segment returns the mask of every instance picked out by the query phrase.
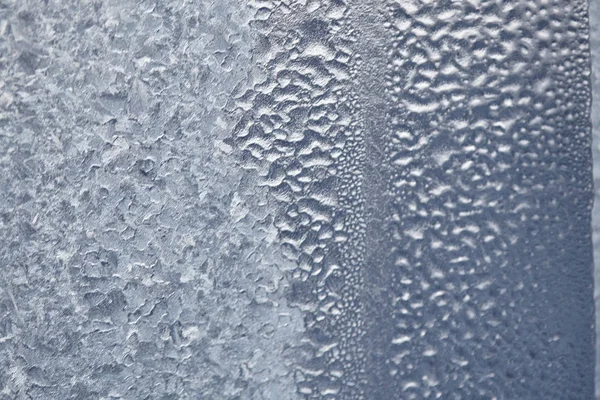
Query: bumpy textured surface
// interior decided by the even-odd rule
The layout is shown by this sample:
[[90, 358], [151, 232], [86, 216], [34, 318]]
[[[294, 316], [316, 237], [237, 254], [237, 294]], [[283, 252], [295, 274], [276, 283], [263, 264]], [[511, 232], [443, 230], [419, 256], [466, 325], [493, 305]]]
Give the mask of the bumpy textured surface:
[[0, 1], [0, 399], [469, 399], [585, 399], [593, 397], [594, 345], [591, 229], [590, 68], [587, 4], [584, 0], [402, 0], [352, 1], [346, 0]]
[[285, 272], [294, 266], [280, 255], [265, 194], [255, 188], [254, 180], [236, 166], [233, 148], [224, 142], [231, 134], [234, 125], [229, 107], [235, 90], [251, 73], [250, 11], [235, 2], [176, 2], [168, 7], [155, 2], [120, 1], [106, 2], [15, 2], [1, 6], [2, 131], [1, 256], [0, 398], [48, 399], [141, 398], [269, 399], [294, 398], [296, 390], [285, 355], [301, 339], [302, 317], [299, 310], [288, 308], [282, 294]]

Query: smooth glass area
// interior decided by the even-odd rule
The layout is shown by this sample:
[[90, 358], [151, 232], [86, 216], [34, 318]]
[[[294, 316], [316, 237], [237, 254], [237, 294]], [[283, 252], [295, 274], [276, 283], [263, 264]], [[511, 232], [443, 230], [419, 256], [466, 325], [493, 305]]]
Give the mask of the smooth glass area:
[[595, 291], [594, 291], [596, 311], [596, 382], [596, 399], [600, 399], [600, 283], [600, 105], [600, 1], [596, 0], [590, 0], [589, 7], [590, 33], [590, 43], [592, 63], [591, 86], [592, 84], [592, 99], [591, 117], [593, 129], [593, 143], [592, 147], [594, 184], [595, 190], [594, 205], [592, 214], [593, 242], [595, 266]]

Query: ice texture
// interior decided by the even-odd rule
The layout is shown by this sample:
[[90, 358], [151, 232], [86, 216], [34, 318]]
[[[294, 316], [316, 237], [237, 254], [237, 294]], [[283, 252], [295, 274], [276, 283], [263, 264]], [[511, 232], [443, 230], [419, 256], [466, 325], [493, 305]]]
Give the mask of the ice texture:
[[589, 63], [587, 4], [582, 1], [404, 1], [390, 2], [260, 2], [258, 63], [269, 73], [242, 96], [242, 108], [248, 111], [235, 135], [247, 167], [261, 177], [281, 209], [276, 224], [281, 240], [299, 267], [293, 272], [290, 297], [305, 312], [306, 335], [313, 349], [299, 376], [299, 391], [311, 399], [410, 399], [433, 398], [464, 399], [581, 399], [593, 397], [594, 352], [592, 262], [590, 215], [592, 198]]
[[226, 143], [234, 127], [230, 105], [236, 89], [242, 86], [252, 70], [249, 22], [252, 10], [237, 1], [185, 1], [175, 2], [121, 1], [88, 1], [6, 2], [0, 6], [0, 149], [0, 266], [0, 399], [294, 399], [297, 392], [288, 358], [303, 329], [301, 312], [288, 306], [282, 294], [291, 264], [279, 251], [266, 194], [255, 187], [254, 180], [237, 167], [232, 147]]
[[338, 400], [445, 399], [592, 399], [594, 394], [594, 317], [591, 227], [592, 190], [590, 39], [586, 0], [174, 0], [0, 0], [0, 399], [133, 399]]

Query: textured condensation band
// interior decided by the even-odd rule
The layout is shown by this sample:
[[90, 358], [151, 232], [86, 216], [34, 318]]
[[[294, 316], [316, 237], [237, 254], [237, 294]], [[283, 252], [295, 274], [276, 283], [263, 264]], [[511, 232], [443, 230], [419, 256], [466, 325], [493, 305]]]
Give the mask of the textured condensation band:
[[591, 399], [594, 392], [594, 309], [590, 218], [592, 199], [590, 53], [587, 3], [582, 0], [352, 0], [178, 0], [34, 1], [0, 0], [0, 399], [230, 399], [234, 400], [549, 399]]

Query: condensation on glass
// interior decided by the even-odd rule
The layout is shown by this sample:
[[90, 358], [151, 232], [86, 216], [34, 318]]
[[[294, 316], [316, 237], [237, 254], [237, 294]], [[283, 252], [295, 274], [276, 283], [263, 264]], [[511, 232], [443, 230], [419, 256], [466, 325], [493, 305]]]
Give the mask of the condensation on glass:
[[591, 141], [590, 39], [587, 2], [580, 0], [379, 0], [373, 1], [325, 0], [29, 1], [0, 1], [0, 379], [0, 398], [70, 399], [107, 398], [300, 399], [588, 399], [594, 396], [593, 257], [590, 222], [593, 193]]

